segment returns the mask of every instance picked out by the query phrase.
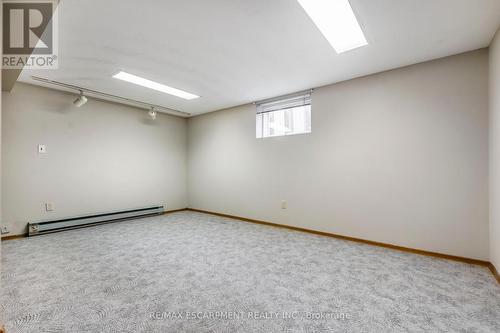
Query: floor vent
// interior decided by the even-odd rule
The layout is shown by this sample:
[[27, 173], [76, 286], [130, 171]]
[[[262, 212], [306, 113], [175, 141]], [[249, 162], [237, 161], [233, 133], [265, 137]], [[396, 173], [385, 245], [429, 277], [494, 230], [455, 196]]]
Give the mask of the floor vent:
[[28, 225], [29, 236], [33, 236], [38, 235], [85, 227], [97, 225], [105, 223], [115, 222], [129, 219], [164, 214], [164, 206], [154, 206], [142, 208], [98, 214], [82, 216], [46, 221], [30, 222]]

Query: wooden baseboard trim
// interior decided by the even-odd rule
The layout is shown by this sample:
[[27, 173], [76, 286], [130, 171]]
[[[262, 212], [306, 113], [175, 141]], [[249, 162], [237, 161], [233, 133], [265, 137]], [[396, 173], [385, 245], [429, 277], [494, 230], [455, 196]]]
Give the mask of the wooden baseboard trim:
[[489, 266], [488, 266], [494, 276], [499, 284], [500, 284], [500, 275], [499, 273], [493, 264], [494, 263], [489, 263]]
[[[500, 284], [500, 275], [495, 267], [491, 262], [457, 256], [450, 255], [434, 252], [416, 249], [389, 244], [352, 237], [314, 230], [280, 224], [248, 218], [226, 214], [191, 208], [184, 208], [164, 212], [164, 214], [168, 214], [185, 211], [190, 211], [213, 215], [223, 217], [230, 218], [246, 222], [281, 228], [318, 235], [355, 242], [386, 248], [394, 250], [443, 259], [461, 262], [474, 265], [477, 265], [489, 268], [499, 284]], [[27, 234], [7, 236], [1, 238], [2, 241], [17, 239], [27, 237]]]
[[179, 212], [188, 210], [188, 208], [181, 208], [183, 209], [180, 209], [165, 211], [164, 214], [169, 214]]
[[213, 212], [192, 208], [188, 208], [187, 210], [224, 217], [235, 219], [247, 222], [282, 228], [324, 236], [350, 241], [401, 251], [443, 259], [451, 260], [491, 268], [492, 264], [488, 261], [485, 261], [474, 259], [428, 251], [416, 249], [389, 244], [341, 235], [325, 232], [291, 226], [279, 224], [258, 220], [251, 219], [232, 215]]
[[1, 241], [5, 241], [10, 240], [18, 239], [27, 237], [28, 236], [25, 232], [25, 234], [14, 235], [1, 237]]

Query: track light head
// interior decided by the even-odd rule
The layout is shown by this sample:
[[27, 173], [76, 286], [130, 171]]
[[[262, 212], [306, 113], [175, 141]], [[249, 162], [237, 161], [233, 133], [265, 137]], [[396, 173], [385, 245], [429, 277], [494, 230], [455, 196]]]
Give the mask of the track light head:
[[151, 109], [148, 113], [152, 120], [156, 120], [157, 113], [156, 112], [154, 109], [155, 108], [151, 108]]
[[76, 107], [80, 107], [87, 103], [88, 100], [84, 95], [82, 90], [80, 93], [80, 95], [73, 103]]

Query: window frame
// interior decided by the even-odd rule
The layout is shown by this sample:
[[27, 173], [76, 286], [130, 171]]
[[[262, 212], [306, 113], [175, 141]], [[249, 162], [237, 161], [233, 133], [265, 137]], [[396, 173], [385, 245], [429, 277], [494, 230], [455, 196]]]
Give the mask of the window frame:
[[[283, 96], [254, 103], [256, 106], [256, 138], [261, 139], [304, 134], [308, 134], [312, 133], [312, 95], [313, 89], [307, 91]], [[265, 117], [272, 118], [271, 124], [278, 122], [276, 116], [282, 117], [281, 123], [285, 128], [292, 128], [289, 132], [282, 131], [281, 133], [275, 134], [276, 128], [265, 127], [266, 123], [270, 123], [269, 119]], [[302, 123], [297, 123], [295, 117], [302, 112], [304, 118]], [[272, 132], [272, 134], [266, 133], [267, 132]], [[285, 125], [289, 123], [288, 127]]]

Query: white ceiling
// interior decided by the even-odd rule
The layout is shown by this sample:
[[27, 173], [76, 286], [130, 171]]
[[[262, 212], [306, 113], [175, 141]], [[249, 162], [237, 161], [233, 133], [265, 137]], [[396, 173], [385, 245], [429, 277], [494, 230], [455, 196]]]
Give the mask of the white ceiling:
[[[334, 51], [296, 0], [170, 0], [166, 1], [108, 0], [61, 0], [59, 7], [60, 32], [59, 70], [22, 71], [21, 81], [32, 83], [30, 76], [34, 75], [140, 100], [195, 114], [199, 114], [328, 84], [352, 78], [488, 46], [500, 22], [500, 0], [349, 0], [369, 42], [368, 46], [340, 54]], [[199, 95], [199, 99], [188, 101], [111, 78], [120, 69], [180, 89]]]

